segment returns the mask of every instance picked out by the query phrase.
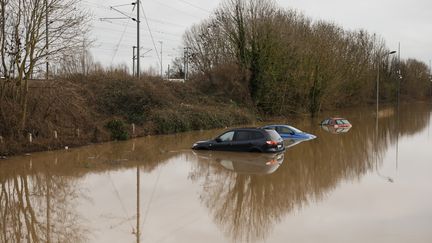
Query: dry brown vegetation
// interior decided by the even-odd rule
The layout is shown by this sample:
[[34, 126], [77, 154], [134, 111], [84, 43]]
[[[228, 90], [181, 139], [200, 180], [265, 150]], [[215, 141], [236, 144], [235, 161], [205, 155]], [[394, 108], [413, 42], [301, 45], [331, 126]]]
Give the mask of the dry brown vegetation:
[[[51, 149], [67, 146], [81, 145], [86, 143], [106, 141], [111, 140], [111, 131], [106, 127], [107, 123], [113, 120], [122, 121], [127, 137], [154, 134], [163, 134], [243, 124], [252, 122], [255, 118], [250, 111], [237, 105], [231, 100], [222, 96], [212, 96], [204, 94], [195, 88], [193, 83], [174, 83], [165, 81], [158, 78], [145, 77], [138, 80], [122, 71], [104, 71], [100, 70], [85, 76], [79, 74], [67, 76], [48, 81], [42, 80], [29, 81], [31, 91], [28, 102], [28, 117], [26, 129], [22, 131], [18, 128], [20, 116], [16, 111], [20, 105], [6, 98], [2, 108], [5, 113], [10, 115], [1, 117], [0, 134], [4, 140], [0, 147], [0, 154], [13, 154], [18, 152]], [[32, 144], [27, 141], [29, 132], [33, 138]], [[132, 130], [132, 124], [135, 124], [135, 134]]]

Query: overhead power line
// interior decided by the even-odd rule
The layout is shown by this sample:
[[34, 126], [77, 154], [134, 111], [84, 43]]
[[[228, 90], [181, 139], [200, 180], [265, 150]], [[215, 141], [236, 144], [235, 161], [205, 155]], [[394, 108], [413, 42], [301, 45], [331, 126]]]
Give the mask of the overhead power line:
[[[176, 34], [172, 33], [164, 32], [165, 31], [152, 30], [153, 33], [157, 33], [163, 35], [167, 35], [175, 37], [182, 37], [183, 35], [183, 33]], [[117, 31], [118, 33], [118, 28], [113, 28], [101, 27], [106, 29], [109, 30]], [[121, 24], [109, 22], [111, 24], [124, 27], [126, 25], [122, 24]], [[146, 31], [148, 31], [146, 27], [146, 29], [141, 28], [141, 30], [148, 32]], [[99, 28], [98, 26], [97, 28]]]
[[146, 24], [148, 28], [149, 33], [152, 40], [153, 46], [155, 50], [157, 57], [160, 63], [161, 61], [160, 57], [158, 51], [158, 50], [155, 43], [152, 32], [147, 19], [144, 9], [141, 4], [141, 8], [146, 22]]
[[162, 6], [172, 9], [176, 11], [176, 13], [181, 13], [181, 14], [189, 16], [197, 19], [201, 19], [203, 17], [199, 17], [191, 14], [190, 13], [180, 9], [174, 7], [168, 4], [155, 0], [152, 0], [156, 3]]
[[[155, 37], [156, 37], [156, 35], [158, 40], [162, 40], [168, 42], [178, 42], [182, 40], [181, 38], [183, 37], [179, 36], [176, 36], [172, 38], [168, 38], [162, 33], [156, 32], [158, 31], [153, 31], [153, 34], [156, 33]], [[97, 29], [105, 30], [110, 32], [110, 35], [103, 35], [106, 36], [113, 36], [113, 35], [117, 36], [120, 34], [118, 33], [123, 33], [123, 30], [109, 28], [101, 27]], [[130, 37], [135, 37], [135, 33], [131, 32], [129, 28], [125, 33], [125, 36]], [[146, 37], [150, 37], [150, 35], [146, 33], [141, 35], [142, 36]], [[106, 42], [104, 41], [96, 41], [99, 42]]]
[[[122, 15], [126, 18], [128, 18], [136, 22], [137, 24], [137, 29], [136, 27], [137, 33], [137, 77], [139, 80], [140, 74], [140, 9], [140, 0], [135, 1], [137, 2], [131, 2], [130, 6], [133, 6], [132, 13], [130, 14], [132, 14], [136, 6], [137, 12], [136, 18], [132, 17], [129, 15], [115, 8], [115, 6], [111, 6], [109, 10], [113, 10]], [[125, 25], [125, 28], [117, 45], [115, 51], [114, 55], [111, 61], [111, 65], [117, 53], [122, 40], [125, 33], [128, 25]], [[115, 18], [101, 18], [100, 20], [118, 19], [122, 19], [117, 17]], [[123, 4], [121, 5], [116, 5], [119, 6], [125, 6], [130, 4]]]
[[162, 20], [155, 19], [153, 18], [146, 18], [149, 20], [153, 22], [159, 23], [162, 24], [174, 26], [182, 28], [187, 28], [187, 26], [182, 25], [175, 23]]
[[199, 7], [201, 6], [196, 5], [184, 0], [179, 0], [179, 1], [184, 3], [195, 8], [205, 12], [208, 13], [212, 13], [206, 9]]

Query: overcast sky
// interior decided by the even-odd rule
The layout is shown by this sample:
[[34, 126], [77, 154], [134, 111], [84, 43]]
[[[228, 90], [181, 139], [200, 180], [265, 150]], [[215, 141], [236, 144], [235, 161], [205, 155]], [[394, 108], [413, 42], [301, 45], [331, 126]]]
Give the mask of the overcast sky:
[[[383, 37], [390, 49], [397, 50], [399, 41], [401, 45], [401, 58], [415, 58], [428, 64], [432, 57], [432, 0], [312, 0], [275, 0], [280, 7], [296, 9], [314, 20], [325, 20], [333, 22], [348, 30], [364, 29], [371, 33], [376, 33]], [[209, 17], [222, 0], [142, 0], [142, 6], [148, 21], [148, 28], [141, 10], [141, 53], [146, 53], [142, 60], [141, 70], [152, 67], [156, 70], [160, 70], [158, 56], [155, 50], [160, 54], [162, 41], [162, 59], [164, 71], [174, 57], [181, 56], [183, 52], [182, 37], [185, 30], [204, 19]], [[93, 12], [93, 30], [90, 35], [95, 41], [92, 50], [95, 60], [99, 61], [105, 66], [121, 64], [132, 66], [132, 46], [136, 45], [136, 23], [131, 20], [100, 20], [100, 18], [112, 18], [123, 17], [120, 13], [110, 10], [110, 6], [123, 5], [115, 8], [132, 16], [136, 16], [136, 11], [132, 12], [134, 6], [128, 5], [134, 1], [122, 0], [82, 0], [83, 6]], [[153, 36], [153, 42], [149, 32], [149, 27]]]

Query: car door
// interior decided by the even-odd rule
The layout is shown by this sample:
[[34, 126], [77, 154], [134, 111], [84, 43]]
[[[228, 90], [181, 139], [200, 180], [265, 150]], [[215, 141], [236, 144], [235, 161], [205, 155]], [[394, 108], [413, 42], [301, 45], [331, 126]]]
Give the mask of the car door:
[[214, 150], [222, 150], [229, 151], [233, 150], [232, 145], [233, 140], [235, 132], [233, 131], [229, 131], [221, 135], [215, 139], [216, 142], [211, 145], [213, 151]]
[[234, 137], [232, 144], [232, 149], [235, 151], [250, 151], [250, 150], [252, 146], [250, 135], [252, 133], [249, 131], [236, 131]]

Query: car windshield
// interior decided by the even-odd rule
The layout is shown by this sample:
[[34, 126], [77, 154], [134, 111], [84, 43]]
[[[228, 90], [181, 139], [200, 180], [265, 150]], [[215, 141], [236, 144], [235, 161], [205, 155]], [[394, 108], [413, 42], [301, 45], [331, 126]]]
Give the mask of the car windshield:
[[294, 127], [290, 126], [288, 126], [290, 129], [296, 133], [302, 133], [304, 132]]
[[338, 119], [337, 121], [336, 119], [336, 124], [340, 125], [347, 124], [351, 124], [347, 121], [349, 120], [343, 119]]
[[276, 141], [281, 139], [280, 135], [274, 130], [266, 130], [270, 137], [270, 139]]

